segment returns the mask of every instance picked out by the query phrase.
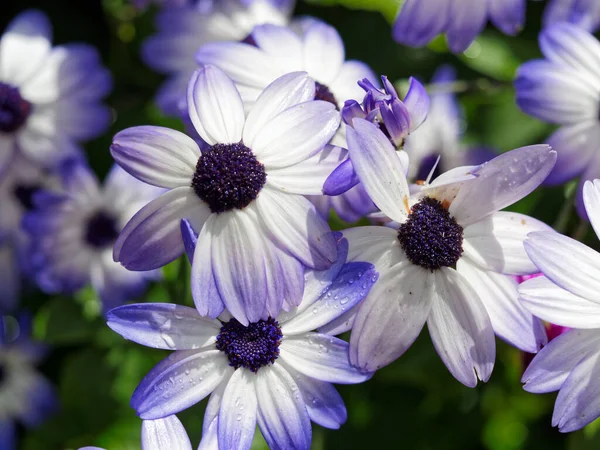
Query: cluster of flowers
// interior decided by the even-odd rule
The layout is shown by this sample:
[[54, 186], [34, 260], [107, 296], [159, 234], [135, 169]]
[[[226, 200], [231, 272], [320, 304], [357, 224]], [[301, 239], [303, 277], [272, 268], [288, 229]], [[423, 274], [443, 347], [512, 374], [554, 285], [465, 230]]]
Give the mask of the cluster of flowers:
[[[599, 133], [600, 43], [584, 29], [598, 26], [600, 11], [590, 1], [552, 2], [540, 44], [546, 59], [523, 64], [515, 82], [519, 106], [533, 116], [563, 125], [546, 144], [524, 147], [494, 157], [489, 152], [460, 146], [460, 111], [451, 93], [430, 95], [415, 78], [402, 97], [385, 75], [380, 82], [365, 63], [345, 60], [343, 41], [333, 27], [313, 18], [290, 19], [293, 2], [283, 0], [165, 1], [157, 17], [158, 34], [147, 40], [142, 53], [148, 65], [170, 76], [155, 99], [165, 114], [181, 117], [189, 133], [142, 125], [117, 132], [110, 150], [116, 162], [102, 187], [88, 166], [78, 144], [104, 132], [111, 121], [110, 109], [100, 103], [112, 86], [95, 50], [83, 45], [51, 46], [51, 27], [43, 14], [32, 10], [19, 15], [0, 39], [0, 312], [12, 312], [17, 305], [21, 277], [26, 277], [47, 293], [71, 293], [91, 283], [101, 300], [109, 327], [132, 342], [174, 352], [143, 378], [130, 403], [142, 420], [142, 443], [145, 449], [191, 449], [187, 433], [174, 415], [209, 396], [200, 449], [249, 449], [257, 426], [271, 448], [309, 449], [312, 422], [335, 429], [346, 421], [346, 408], [332, 383], [361, 383], [405, 353], [426, 324], [437, 353], [455, 378], [468, 387], [489, 379], [495, 363], [495, 335], [524, 352], [538, 353], [524, 375], [525, 388], [533, 393], [560, 390], [552, 423], [564, 431], [579, 429], [600, 415], [597, 360], [600, 354], [600, 304], [597, 299], [600, 255], [530, 216], [500, 210], [527, 196], [545, 180], [558, 184], [581, 174], [579, 210], [600, 234], [600, 180], [600, 161], [596, 154]], [[418, 47], [444, 31], [452, 51], [464, 51], [489, 18], [506, 33], [517, 32], [524, 20], [525, 1], [472, 1], [406, 0], [392, 31], [398, 41]], [[13, 418], [36, 424], [52, 403], [51, 387], [29, 367], [42, 353], [29, 341], [8, 339], [0, 328], [0, 395], [11, 394], [10, 408], [0, 403], [0, 447], [13, 447]], [[123, 305], [140, 294], [149, 281], [160, 279], [160, 268], [185, 254], [191, 263], [191, 289], [196, 309], [169, 303]], [[347, 222], [367, 216], [373, 225], [332, 232], [326, 220], [331, 207]], [[549, 344], [543, 320], [571, 328]], [[451, 68], [440, 68], [433, 83], [452, 82]], [[519, 286], [516, 278], [543, 272]], [[352, 330], [349, 343], [334, 336]]]

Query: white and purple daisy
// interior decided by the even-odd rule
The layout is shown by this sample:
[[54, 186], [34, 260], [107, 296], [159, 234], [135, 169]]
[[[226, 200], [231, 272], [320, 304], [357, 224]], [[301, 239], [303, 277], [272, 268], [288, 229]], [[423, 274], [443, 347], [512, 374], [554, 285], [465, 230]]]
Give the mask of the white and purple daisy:
[[9, 25], [0, 39], [0, 171], [4, 170], [11, 160], [12, 155], [18, 151], [30, 159], [46, 166], [54, 166], [62, 157], [80, 154], [79, 142], [99, 136], [109, 125], [111, 118], [110, 109], [99, 102], [110, 91], [112, 83], [110, 74], [102, 65], [98, 53], [94, 48], [84, 44], [74, 44], [52, 47], [52, 28], [47, 18], [41, 11], [29, 10], [17, 16]]
[[445, 34], [450, 50], [455, 53], [464, 52], [484, 28], [489, 18], [504, 34], [515, 35], [520, 31], [525, 21], [526, 0], [406, 0], [401, 8], [393, 26], [393, 36], [396, 42], [413, 47], [423, 47], [439, 34]]
[[5, 450], [13, 450], [17, 449], [16, 434], [17, 421], [29, 428], [38, 426], [56, 409], [57, 401], [53, 387], [45, 378], [38, 373], [35, 367], [46, 355], [46, 346], [30, 340], [30, 322], [27, 316], [21, 316], [18, 322], [13, 319], [15, 330], [10, 330], [4, 325], [10, 322], [0, 315], [0, 449]]
[[546, 181], [549, 184], [561, 184], [575, 177], [580, 177], [576, 205], [581, 218], [586, 216], [582, 200], [582, 191], [585, 180], [600, 178], [600, 43], [590, 34], [577, 26], [566, 23], [560, 23], [545, 29], [540, 35], [539, 42], [545, 59], [530, 61], [524, 64], [519, 68], [515, 82], [517, 104], [524, 112], [541, 120], [562, 126], [548, 138], [548, 144], [557, 151], [558, 157], [555, 168]]
[[[284, 26], [268, 25], [257, 26], [245, 42], [216, 42], [202, 46], [196, 54], [196, 59], [199, 64], [212, 64], [222, 69], [236, 84], [246, 108], [250, 109], [264, 88], [277, 78], [290, 72], [305, 71], [316, 81], [315, 99], [328, 101], [341, 110], [346, 100], [363, 98], [364, 92], [357, 84], [358, 80], [367, 79], [374, 83], [377, 79], [371, 69], [364, 63], [354, 60], [345, 61], [345, 50], [343, 41], [334, 27], [315, 19], [306, 19], [293, 28]], [[342, 145], [346, 142], [334, 142], [334, 144]]]
[[461, 142], [464, 121], [460, 106], [453, 92], [444, 89], [456, 80], [455, 70], [449, 66], [442, 66], [436, 72], [431, 81], [432, 85], [436, 91], [429, 94], [430, 100], [430, 105], [426, 120], [421, 126], [406, 137], [404, 148], [410, 159], [408, 179], [414, 182], [420, 180], [426, 180], [435, 166], [435, 173], [443, 173], [456, 167], [470, 165], [479, 165], [491, 159], [495, 156], [493, 152], [483, 148], [466, 148]]
[[201, 314], [216, 317], [226, 308], [243, 324], [277, 316], [282, 307], [289, 310], [303, 288], [302, 264], [315, 269], [328, 268], [336, 258], [335, 240], [327, 223], [303, 195], [320, 194], [322, 184], [337, 162], [336, 158], [324, 158], [321, 151], [338, 128], [340, 117], [334, 106], [324, 101], [313, 101], [316, 85], [306, 73], [298, 72], [285, 75], [267, 87], [246, 117], [240, 95], [232, 81], [218, 67], [206, 66], [194, 74], [188, 89], [189, 114], [196, 130], [209, 147], [201, 151], [196, 143], [183, 133], [160, 127], [133, 127], [115, 135], [111, 151], [116, 161], [127, 171], [141, 180], [170, 190], [138, 212], [126, 226], [115, 244], [114, 258], [131, 270], [146, 270], [160, 267], [179, 257], [185, 250], [179, 224], [185, 217], [199, 236], [192, 266], [192, 292], [196, 306]]
[[[175, 414], [164, 418], [153, 420], [145, 420], [142, 422], [141, 441], [141, 446], [142, 450], [192, 450], [192, 445], [185, 429]], [[86, 446], [78, 450], [105, 450], [98, 447]]]
[[349, 245], [345, 239], [339, 239], [338, 261], [326, 271], [306, 270], [304, 294], [297, 292], [301, 299], [290, 299], [297, 306], [279, 315], [242, 324], [225, 312], [216, 320], [200, 316], [195, 309], [173, 304], [144, 304], [123, 306], [110, 311], [107, 316], [108, 326], [128, 339], [150, 347], [175, 351], [148, 374], [133, 394], [131, 405], [142, 419], [157, 419], [179, 412], [197, 403], [210, 394], [210, 399], [205, 413], [201, 449], [249, 449], [257, 423], [270, 448], [309, 449], [311, 441], [311, 420], [327, 428], [337, 429], [345, 422], [347, 415], [343, 401], [331, 383], [353, 384], [367, 380], [372, 375], [355, 369], [348, 360], [348, 343], [323, 331], [342, 314], [362, 300], [377, 280], [377, 274], [370, 263], [357, 262], [345, 263]]
[[[554, 339], [536, 355], [523, 376], [524, 390], [535, 393], [559, 391], [551, 423], [562, 432], [569, 432], [582, 428], [600, 416], [600, 302], [599, 293], [600, 253], [575, 240], [554, 232], [539, 232], [530, 234], [525, 242], [525, 247], [532, 260], [544, 275], [527, 281], [520, 285], [519, 292], [522, 302], [533, 314], [549, 322], [572, 329]], [[600, 236], [600, 180], [586, 181], [583, 190], [583, 201], [596, 235]]]
[[141, 294], [149, 281], [160, 278], [160, 271], [131, 272], [112, 260], [113, 246], [119, 233], [127, 222], [141, 207], [157, 197], [163, 190], [140, 182], [115, 165], [109, 174], [103, 187], [89, 168], [82, 161], [67, 161], [60, 169], [63, 192], [39, 192], [34, 199], [34, 208], [23, 217], [23, 227], [31, 237], [31, 271], [40, 288], [47, 293], [72, 293], [90, 283], [99, 295], [103, 307], [107, 310]]
[[27, 233], [23, 231], [21, 224], [23, 216], [34, 207], [34, 198], [42, 189], [60, 189], [60, 179], [55, 174], [51, 173], [19, 154], [15, 154], [10, 163], [10, 168], [0, 180], [0, 313], [12, 311], [17, 305], [21, 289], [21, 277], [27, 278], [31, 276], [31, 262], [30, 239]]
[[570, 22], [588, 31], [593, 32], [597, 30], [600, 26], [600, 2], [593, 0], [549, 0], [544, 16], [544, 21], [545, 25], [552, 25], [559, 22]]
[[288, 23], [295, 2], [291, 0], [221, 0], [217, 2], [188, 2], [187, 6], [162, 10], [156, 17], [157, 34], [147, 39], [142, 47], [142, 56], [145, 62], [156, 71], [168, 75], [168, 79], [162, 86], [156, 96], [156, 102], [165, 114], [179, 116], [185, 108], [185, 101], [187, 84], [193, 73], [198, 67], [193, 56], [202, 44], [218, 41], [242, 41], [250, 34], [255, 26], [267, 23], [278, 25], [284, 25]]
[[[503, 154], [480, 166], [458, 168], [439, 177], [411, 198], [403, 168], [389, 139], [374, 124], [362, 119], [354, 119], [353, 127], [348, 127], [349, 152], [356, 172], [367, 192], [381, 211], [398, 224], [395, 228], [384, 226], [361, 227], [343, 231], [350, 243], [350, 260], [372, 261], [381, 275], [379, 281], [357, 311], [350, 343], [350, 358], [353, 364], [369, 371], [385, 366], [403, 354], [415, 340], [426, 322], [436, 350], [452, 374], [466, 386], [475, 386], [478, 379], [486, 381], [490, 376], [495, 360], [494, 333], [519, 349], [535, 353], [546, 340], [542, 324], [520, 305], [517, 298], [517, 281], [503, 274], [522, 275], [538, 271], [525, 252], [523, 242], [528, 232], [549, 229], [546, 225], [528, 216], [499, 210], [523, 198], [540, 184], [553, 167], [557, 155], [546, 145], [527, 147]], [[463, 173], [463, 181], [457, 181], [458, 172]]]

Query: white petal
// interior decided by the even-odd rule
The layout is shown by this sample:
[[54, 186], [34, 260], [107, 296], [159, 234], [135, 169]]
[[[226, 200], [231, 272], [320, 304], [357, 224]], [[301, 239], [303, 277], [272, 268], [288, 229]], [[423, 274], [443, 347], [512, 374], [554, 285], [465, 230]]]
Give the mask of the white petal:
[[501, 273], [515, 275], [524, 275], [538, 272], [539, 270], [531, 260], [525, 250], [524, 243], [528, 233], [538, 231], [552, 231], [551, 227], [536, 219], [525, 215], [511, 212], [497, 212], [469, 226], [464, 229], [463, 254], [476, 263], [479, 267]]
[[344, 44], [336, 29], [331, 26], [321, 22], [316, 22], [306, 29], [304, 36], [304, 64], [309, 74], [322, 84], [329, 85], [334, 81], [340, 71], [345, 58]]
[[443, 268], [435, 272], [434, 298], [428, 322], [429, 332], [435, 347], [443, 362], [457, 380], [469, 387], [475, 387], [478, 380], [487, 381], [493, 369], [495, 358], [495, 343], [493, 329], [488, 314], [477, 293], [467, 280], [454, 269]]
[[597, 275], [600, 271], [600, 254], [583, 244], [573, 239], [555, 232], [537, 232], [530, 234], [525, 242], [525, 247], [531, 259], [543, 274], [559, 286], [578, 296], [599, 304], [600, 280]]
[[239, 369], [234, 372], [225, 389], [221, 404], [219, 415], [218, 435], [219, 439], [219, 447], [229, 449], [235, 449], [246, 450], [250, 448], [255, 431], [258, 403], [254, 386], [255, 374], [247, 370]]
[[478, 294], [488, 313], [495, 333], [510, 344], [523, 351], [535, 354], [547, 341], [546, 331], [542, 322], [531, 314], [518, 299], [518, 283], [512, 277], [490, 271], [482, 270], [465, 258], [463, 258], [457, 262], [457, 269], [469, 282]]
[[296, 257], [304, 264], [311, 268], [326, 269], [337, 259], [337, 248], [335, 239], [327, 223], [318, 213], [310, 202], [302, 196], [287, 194], [275, 191], [267, 186], [261, 192], [256, 202], [261, 220], [272, 234], [285, 250]]
[[144, 420], [142, 426], [142, 444], [143, 450], [193, 450], [189, 438], [185, 429], [179, 420], [174, 414], [161, 419], [153, 420]]
[[20, 14], [10, 22], [0, 40], [0, 79], [7, 83], [18, 86], [31, 77], [42, 64], [50, 49], [52, 37], [52, 27], [46, 15], [36, 10], [29, 10]]
[[365, 189], [374, 202], [387, 216], [396, 221], [402, 223], [409, 213], [409, 205], [408, 201], [409, 190], [404, 170], [392, 145], [389, 140], [374, 124], [362, 119], [354, 119], [352, 127], [347, 127], [347, 137], [349, 154], [356, 172]]
[[545, 277], [538, 277], [526, 281], [519, 286], [519, 296], [523, 304], [531, 313], [540, 318], [551, 323], [572, 328], [578, 328], [587, 329], [600, 328], [600, 304], [578, 296], [561, 288]]
[[537, 354], [529, 365], [522, 377], [523, 387], [526, 391], [534, 393], [545, 393], [559, 390], [571, 372], [580, 361], [598, 351], [600, 340], [600, 333], [596, 330], [570, 330], [554, 339]]
[[352, 363], [368, 371], [374, 371], [390, 363], [405, 353], [419, 335], [427, 319], [431, 308], [432, 296], [431, 289], [433, 278], [427, 270], [407, 262], [403, 264], [399, 264], [380, 274], [380, 278], [364, 301], [360, 305], [353, 327], [350, 342], [350, 358]]
[[283, 168], [271, 170], [268, 176], [268, 183], [273, 186], [285, 192], [290, 193], [306, 195], [322, 195], [323, 187], [324, 182], [331, 173], [345, 158], [347, 154], [346, 150], [340, 147], [327, 145], [323, 151], [297, 164]]
[[377, 271], [381, 273], [385, 270], [406, 259], [397, 237], [397, 231], [389, 227], [381, 226], [363, 226], [344, 230], [343, 234], [349, 243], [348, 261], [365, 261], [374, 264]]
[[265, 166], [268, 174], [273, 169], [291, 166], [309, 158], [324, 148], [331, 139], [337, 130], [340, 122], [340, 114], [331, 103], [320, 101], [310, 101], [288, 108], [275, 116], [257, 132], [251, 147], [256, 156]]
[[285, 75], [277, 79], [266, 88], [257, 99], [247, 117], [243, 132], [243, 142], [250, 148], [254, 148], [254, 140], [259, 132], [272, 120], [280, 113], [293, 106], [302, 103], [313, 100], [315, 91], [314, 82], [305, 72], [294, 72]]
[[189, 186], [192, 180], [200, 154], [198, 146], [195, 141], [183, 133], [163, 127], [141, 126], [126, 129], [116, 134], [110, 149], [112, 155], [117, 163], [133, 176], [149, 184], [160, 187], [173, 188], [180, 186]]
[[245, 120], [245, 115], [242, 100], [232, 80], [221, 70], [213, 66], [206, 66], [194, 72], [188, 86], [187, 96], [189, 116], [196, 130], [203, 140], [212, 145], [219, 143], [224, 144], [238, 143], [241, 139]]

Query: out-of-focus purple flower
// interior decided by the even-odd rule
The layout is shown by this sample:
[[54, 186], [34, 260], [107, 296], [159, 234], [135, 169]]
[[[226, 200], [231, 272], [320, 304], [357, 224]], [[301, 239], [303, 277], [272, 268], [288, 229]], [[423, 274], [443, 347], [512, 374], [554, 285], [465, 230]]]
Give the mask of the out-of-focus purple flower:
[[393, 27], [393, 37], [397, 42], [414, 47], [421, 47], [429, 43], [433, 38], [442, 33], [446, 34], [448, 45], [452, 52], [459, 53], [467, 49], [474, 39], [483, 30], [489, 18], [504, 34], [514, 35], [518, 33], [523, 26], [525, 18], [526, 0], [406, 0], [397, 17]]
[[0, 39], [0, 172], [5, 170], [13, 155], [18, 152], [46, 167], [54, 167], [63, 157], [80, 154], [79, 143], [98, 136], [105, 131], [111, 120], [110, 109], [99, 102], [110, 90], [112, 86], [110, 73], [103, 67], [98, 54], [94, 48], [84, 44], [72, 44], [52, 47], [52, 28], [47, 18], [41, 11], [29, 10], [17, 16], [9, 25]]
[[494, 333], [519, 349], [536, 352], [546, 341], [543, 325], [521, 306], [517, 297], [517, 282], [506, 275], [523, 275], [538, 271], [525, 252], [523, 242], [528, 232], [549, 229], [546, 225], [528, 216], [500, 210], [521, 199], [535, 189], [551, 171], [557, 155], [546, 145], [521, 148], [501, 155], [480, 166], [459, 168], [441, 176], [412, 195], [394, 147], [381, 130], [365, 119], [354, 119], [348, 130], [349, 153], [360, 181], [378, 208], [398, 225], [394, 228], [386, 226], [359, 227], [342, 232], [350, 244], [350, 259], [371, 261], [381, 275], [379, 281], [355, 312], [350, 343], [350, 361], [364, 370], [375, 370], [388, 364], [403, 354], [415, 340], [426, 322], [436, 350], [449, 370], [460, 382], [471, 387], [489, 378], [495, 361]]
[[185, 249], [179, 225], [184, 218], [199, 236], [192, 266], [192, 294], [200, 314], [217, 317], [225, 307], [243, 324], [278, 315], [281, 308], [289, 309], [295, 306], [282, 300], [299, 299], [296, 295], [281, 296], [282, 289], [303, 290], [302, 264], [319, 270], [329, 267], [336, 258], [335, 240], [327, 223], [304, 196], [318, 194], [325, 179], [337, 162], [340, 148], [330, 148], [333, 157], [322, 159], [322, 151], [338, 128], [340, 116], [333, 105], [324, 101], [314, 101], [316, 83], [304, 72], [286, 74], [268, 86], [255, 103], [254, 107], [246, 116], [240, 95], [233, 82], [218, 68], [208, 65], [197, 71], [190, 82], [188, 92], [189, 114], [196, 130], [209, 146], [201, 151], [193, 140], [182, 133], [162, 127], [136, 127], [122, 131], [115, 136], [111, 150], [115, 159], [124, 169], [141, 180], [170, 190], [139, 211], [126, 226], [115, 243], [114, 258], [131, 270], [147, 270], [163, 266], [180, 256]]
[[[547, 322], [572, 329], [558, 336], [537, 354], [522, 377], [525, 390], [535, 393], [559, 391], [556, 401], [551, 425], [557, 426], [561, 432], [569, 432], [582, 428], [600, 416], [600, 400], [597, 393], [600, 388], [600, 306], [598, 299], [600, 264], [600, 254], [580, 242], [555, 232], [537, 232], [529, 235], [525, 244], [528, 254], [544, 276], [529, 280], [520, 285], [519, 292], [522, 303], [534, 314]], [[585, 181], [583, 192], [583, 202], [596, 235], [600, 237], [600, 180]]]
[[[219, 0], [208, 6], [203, 2], [178, 8], [165, 9], [157, 14], [156, 21], [158, 33], [145, 41], [142, 50], [142, 59], [153, 69], [169, 76], [156, 95], [156, 101], [160, 109], [167, 115], [179, 116], [186, 111], [185, 101], [187, 84], [197, 66], [194, 55], [203, 44], [219, 41], [242, 41], [247, 38], [255, 26], [263, 24], [284, 25], [288, 23], [294, 4], [294, 0]], [[264, 69], [259, 65], [253, 65], [253, 71]]]
[[71, 293], [91, 283], [107, 310], [141, 294], [149, 281], [160, 277], [160, 271], [130, 272], [112, 259], [113, 246], [120, 231], [137, 210], [158, 196], [163, 190], [148, 185], [137, 180], [115, 165], [109, 174], [103, 187], [99, 186], [98, 181], [86, 164], [80, 161], [67, 161], [60, 170], [63, 192], [44, 191], [36, 195], [34, 208], [23, 217], [23, 228], [32, 237], [31, 252], [31, 270], [40, 288], [47, 293]]
[[[185, 429], [175, 414], [166, 417], [154, 420], [146, 420], [142, 421], [141, 441], [142, 450], [192, 450], [191, 442]], [[105, 450], [98, 447], [86, 446], [78, 450]]]
[[600, 26], [600, 3], [596, 0], [549, 0], [544, 16], [544, 25], [551, 25], [564, 21], [572, 23], [590, 32], [596, 31]]
[[432, 85], [439, 89], [439, 92], [430, 93], [430, 106], [427, 118], [423, 124], [406, 138], [405, 149], [410, 160], [408, 176], [410, 181], [426, 180], [437, 162], [433, 178], [456, 167], [469, 165], [479, 165], [493, 158], [497, 154], [485, 148], [466, 148], [461, 142], [462, 129], [461, 124], [463, 120], [459, 104], [454, 94], [449, 91], [444, 91], [444, 86], [453, 83], [456, 79], [455, 70], [449, 66], [442, 66], [437, 70], [432, 79]]
[[21, 286], [21, 278], [27, 278], [31, 276], [31, 263], [30, 238], [22, 229], [21, 224], [23, 216], [34, 207], [34, 199], [39, 192], [45, 189], [60, 189], [61, 185], [59, 177], [27, 159], [19, 154], [15, 154], [10, 163], [10, 168], [0, 180], [0, 313], [13, 311], [18, 303]]
[[333, 330], [344, 313], [362, 300], [379, 277], [371, 264], [360, 262], [346, 263], [349, 243], [344, 239], [338, 239], [338, 260], [325, 271], [305, 270], [306, 285], [300, 299], [287, 299], [297, 306], [287, 312], [243, 325], [226, 311], [216, 320], [200, 316], [195, 309], [173, 304], [142, 304], [119, 307], [109, 312], [107, 318], [109, 327], [128, 339], [146, 346], [175, 351], [145, 377], [133, 394], [131, 405], [142, 419], [161, 418], [188, 408], [210, 395], [210, 399], [205, 413], [201, 448], [250, 449], [257, 423], [270, 448], [308, 450], [311, 443], [311, 420], [327, 428], [337, 429], [346, 421], [347, 415], [343, 401], [331, 383], [353, 384], [368, 380], [371, 375], [352, 367], [348, 359], [348, 343], [333, 336]]
[[[22, 316], [19, 320], [9, 324], [7, 317], [0, 316], [0, 399], [0, 449], [5, 450], [17, 450], [16, 435], [17, 421], [29, 428], [38, 426], [51, 414], [56, 410], [57, 402], [54, 389], [50, 383], [36, 371], [35, 366], [46, 356], [46, 347], [30, 339], [30, 319], [26, 316]], [[15, 329], [9, 329], [6, 324], [13, 325]]]
[[600, 126], [599, 115], [600, 71], [597, 66], [600, 59], [600, 44], [595, 37], [577, 26], [566, 23], [560, 23], [545, 29], [540, 36], [540, 47], [546, 59], [530, 61], [524, 64], [519, 68], [515, 82], [517, 104], [524, 112], [541, 120], [560, 125], [559, 129], [550, 136], [548, 143], [557, 151], [558, 157], [555, 168], [546, 181], [549, 184], [561, 184], [575, 177], [580, 177], [576, 200], [576, 204], [579, 215], [585, 219], [586, 215], [582, 199], [584, 181], [600, 177]]

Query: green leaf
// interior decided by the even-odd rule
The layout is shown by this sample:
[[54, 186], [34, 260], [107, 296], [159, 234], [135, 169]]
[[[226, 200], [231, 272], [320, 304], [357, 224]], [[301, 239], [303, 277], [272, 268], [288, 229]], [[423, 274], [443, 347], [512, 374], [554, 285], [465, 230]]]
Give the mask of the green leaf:
[[512, 81], [520, 62], [504, 39], [498, 35], [494, 36], [490, 35], [482, 35], [477, 38], [465, 52], [460, 55], [460, 59], [468, 66], [477, 71], [483, 74], [502, 81]]
[[310, 3], [322, 6], [333, 6], [338, 5], [353, 9], [376, 11], [380, 12], [391, 24], [393, 22], [400, 7], [404, 0], [306, 0]]

